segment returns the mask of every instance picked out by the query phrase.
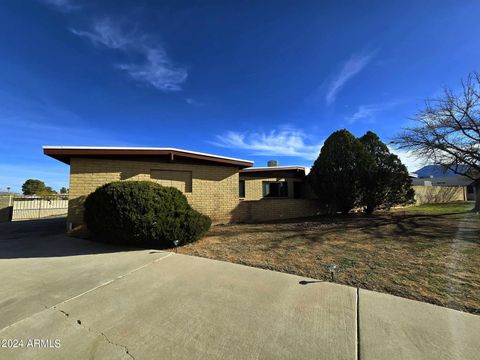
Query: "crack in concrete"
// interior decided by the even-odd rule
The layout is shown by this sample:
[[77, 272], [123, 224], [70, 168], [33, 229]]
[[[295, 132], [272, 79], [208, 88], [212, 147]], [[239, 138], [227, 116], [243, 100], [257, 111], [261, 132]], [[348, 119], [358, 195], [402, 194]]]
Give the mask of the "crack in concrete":
[[[110, 340], [105, 333], [100, 331], [96, 331], [82, 323], [82, 321], [78, 319], [76, 323], [84, 329], [93, 334], [97, 336], [102, 336], [105, 341], [110, 344], [114, 346], [122, 348], [124, 351], [130, 358], [135, 360], [135, 358], [130, 352], [127, 346], [122, 344], [117, 343]], [[53, 310], [57, 310], [61, 313], [66, 317], [70, 317], [70, 314], [65, 311], [61, 309], [57, 309], [54, 305]]]
[[100, 332], [100, 333], [104, 338], [107, 342], [113, 345], [118, 347], [122, 347], [127, 355], [129, 355], [129, 357], [135, 360], [135, 358], [129, 351], [128, 347], [125, 345], [120, 344], [113, 342], [102, 332]]

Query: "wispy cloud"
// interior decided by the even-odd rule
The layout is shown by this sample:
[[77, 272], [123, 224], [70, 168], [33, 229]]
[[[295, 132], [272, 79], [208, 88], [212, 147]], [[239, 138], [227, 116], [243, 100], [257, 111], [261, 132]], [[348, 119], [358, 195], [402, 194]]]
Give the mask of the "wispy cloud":
[[217, 146], [233, 149], [248, 150], [250, 154], [255, 155], [288, 156], [311, 160], [317, 159], [322, 143], [308, 143], [308, 136], [302, 131], [297, 129], [285, 128], [286, 129], [274, 130], [270, 132], [239, 132], [231, 131], [221, 135], [216, 136], [216, 141], [210, 142]]
[[75, 35], [89, 39], [94, 45], [102, 45], [112, 49], [127, 50], [128, 47], [135, 46], [133, 43], [133, 38], [131, 35], [125, 34], [118, 28], [120, 27], [116, 25], [109, 19], [103, 19], [94, 23], [92, 29], [89, 31], [73, 29], [69, 29]]
[[376, 104], [360, 105], [357, 110], [354, 114], [347, 118], [348, 123], [352, 124], [360, 120], [373, 122], [378, 114], [389, 109], [390, 109], [398, 104], [398, 102], [391, 101], [393, 102], [389, 102]]
[[186, 98], [185, 101], [188, 104], [194, 106], [201, 107], [206, 105], [206, 104], [200, 101], [190, 98]]
[[173, 65], [164, 48], [159, 44], [152, 41], [147, 35], [139, 33], [135, 31], [126, 31], [118, 24], [109, 19], [104, 19], [94, 23], [92, 29], [88, 30], [69, 29], [74, 35], [88, 39], [95, 45], [121, 51], [126, 54], [140, 56], [144, 61], [138, 62], [117, 64], [116, 68], [123, 70], [133, 79], [137, 81], [148, 85], [165, 92], [181, 90], [182, 86], [188, 75], [186, 69]]
[[331, 104], [335, 101], [338, 94], [345, 84], [356, 75], [366, 67], [371, 61], [375, 54], [375, 52], [371, 52], [366, 54], [353, 54], [343, 65], [339, 72], [334, 75], [328, 86], [327, 91], [325, 98], [327, 104]]
[[146, 83], [162, 91], [176, 91], [181, 90], [181, 84], [183, 84], [187, 77], [187, 73], [185, 69], [175, 68], [168, 59], [164, 50], [160, 48], [145, 49], [146, 60], [148, 60], [142, 64], [122, 64], [118, 65], [118, 68], [124, 70], [135, 80]]
[[70, 12], [75, 11], [80, 9], [81, 7], [76, 1], [68, 0], [39, 0], [42, 2], [48, 5], [53, 7], [59, 11], [64, 12]]

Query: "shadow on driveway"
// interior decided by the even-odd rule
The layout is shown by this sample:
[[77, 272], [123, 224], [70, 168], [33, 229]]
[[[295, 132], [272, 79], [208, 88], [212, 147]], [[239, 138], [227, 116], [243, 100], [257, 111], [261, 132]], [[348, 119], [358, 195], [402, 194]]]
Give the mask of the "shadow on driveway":
[[57, 257], [119, 252], [137, 250], [138, 248], [101, 243], [88, 240], [71, 237], [66, 234], [66, 218], [47, 219], [0, 223], [0, 259], [30, 258], [45, 257]]

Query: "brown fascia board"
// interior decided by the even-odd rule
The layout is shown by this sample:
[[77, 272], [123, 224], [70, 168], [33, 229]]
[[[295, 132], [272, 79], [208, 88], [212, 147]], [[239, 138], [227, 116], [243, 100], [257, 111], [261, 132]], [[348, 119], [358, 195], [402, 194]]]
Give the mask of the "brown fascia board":
[[280, 167], [244, 168], [239, 171], [240, 176], [244, 178], [257, 178], [280, 177], [286, 177], [305, 178], [305, 168], [298, 166], [282, 166]]
[[138, 156], [170, 156], [170, 160], [174, 160], [176, 156], [183, 158], [212, 162], [227, 165], [236, 166], [240, 169], [254, 165], [252, 161], [196, 152], [172, 148], [142, 148], [126, 147], [122, 148], [118, 147], [74, 147], [52, 146], [44, 146], [43, 149], [45, 155], [49, 156], [70, 165], [70, 157], [99, 157]]

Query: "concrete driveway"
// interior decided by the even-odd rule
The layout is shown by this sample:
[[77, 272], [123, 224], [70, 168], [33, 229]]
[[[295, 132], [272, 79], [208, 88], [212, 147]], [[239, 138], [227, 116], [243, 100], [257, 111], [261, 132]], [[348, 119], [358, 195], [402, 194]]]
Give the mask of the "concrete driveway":
[[158, 251], [121, 248], [64, 236], [64, 219], [0, 224], [0, 358], [19, 359], [315, 359], [477, 359], [480, 352], [480, 317], [431, 305], [392, 296], [234, 264]]

